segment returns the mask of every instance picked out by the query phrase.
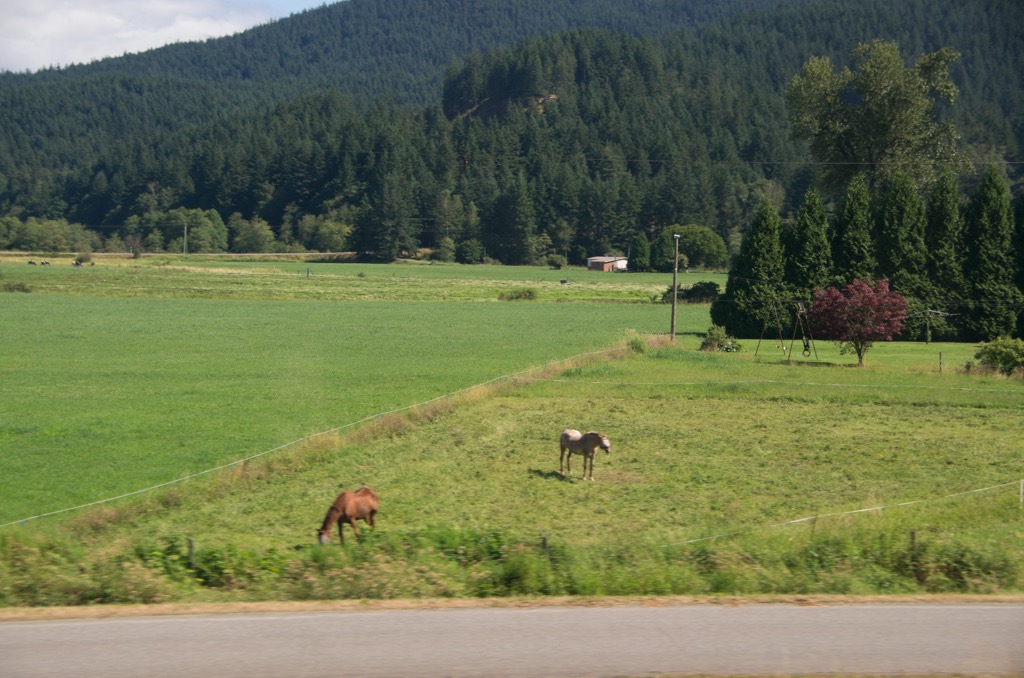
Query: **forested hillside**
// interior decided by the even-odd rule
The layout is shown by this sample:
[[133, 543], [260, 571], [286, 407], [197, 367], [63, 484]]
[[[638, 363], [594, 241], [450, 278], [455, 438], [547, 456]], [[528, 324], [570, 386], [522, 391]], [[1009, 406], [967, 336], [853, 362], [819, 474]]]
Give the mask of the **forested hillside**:
[[[190, 251], [325, 250], [353, 249], [384, 261], [427, 245], [462, 261], [535, 262], [553, 254], [578, 262], [586, 255], [629, 250], [639, 234], [654, 241], [671, 224], [695, 224], [711, 230], [735, 252], [760, 198], [768, 195], [785, 214], [796, 209], [820, 174], [804, 144], [793, 141], [783, 91], [809, 57], [821, 55], [847, 65], [857, 44], [879, 38], [896, 42], [907, 59], [947, 46], [960, 53], [950, 72], [960, 97], [938, 111], [961, 132], [964, 155], [980, 165], [997, 161], [1015, 180], [1024, 130], [1024, 7], [1009, 0], [971, 4], [935, 0], [765, 3], [564, 2], [466, 3], [352, 1], [311, 11], [229, 38], [168, 48], [80, 67], [0, 77], [0, 214], [0, 247], [44, 247], [55, 228], [47, 220], [70, 220], [92, 229], [62, 237], [64, 246], [181, 250], [187, 228]], [[609, 24], [624, 30], [551, 31], [561, 27]], [[486, 48], [519, 38], [526, 29], [538, 34], [510, 47]], [[433, 96], [411, 89], [412, 83], [437, 83]]]
[[256, 115], [274, 105], [311, 92], [338, 91], [362, 107], [383, 96], [400, 105], [423, 106], [438, 101], [445, 67], [472, 52], [512, 45], [526, 37], [582, 27], [612, 28], [636, 35], [659, 34], [727, 17], [737, 12], [773, 4], [775, 0], [689, 0], [683, 3], [660, 0], [470, 0], [454, 3], [447, 0], [347, 0], [304, 12], [230, 37], [172, 45], [142, 53], [28, 74], [0, 73], [0, 174], [15, 180], [13, 191], [31, 211], [61, 212], [62, 206], [44, 206], [46, 186], [64, 179], [70, 170], [92, 165], [105, 148], [124, 137], [137, 136], [152, 147], [167, 143], [166, 132], [210, 123], [224, 117]]

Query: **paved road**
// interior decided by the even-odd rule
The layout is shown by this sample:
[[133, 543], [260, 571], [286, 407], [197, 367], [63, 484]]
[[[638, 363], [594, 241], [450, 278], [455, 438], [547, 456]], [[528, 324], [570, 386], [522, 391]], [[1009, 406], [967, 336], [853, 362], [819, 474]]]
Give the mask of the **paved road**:
[[1024, 604], [893, 604], [806, 606], [765, 604], [744, 606], [692, 605], [655, 608], [642, 607], [424, 610], [207, 615], [0, 623], [0, 677], [216, 677], [221, 678], [377, 676], [416, 678], [442, 676], [544, 677], [649, 675], [670, 673], [741, 674], [852, 673], [869, 674], [1024, 674]]

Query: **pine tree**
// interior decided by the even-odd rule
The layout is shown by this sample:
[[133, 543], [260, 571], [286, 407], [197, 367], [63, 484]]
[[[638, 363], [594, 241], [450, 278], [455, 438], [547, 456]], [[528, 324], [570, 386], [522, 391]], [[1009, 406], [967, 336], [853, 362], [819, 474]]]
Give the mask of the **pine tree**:
[[876, 223], [876, 244], [879, 261], [879, 276], [891, 281], [892, 288], [906, 297], [911, 309], [904, 332], [905, 337], [928, 339], [933, 300], [940, 296], [930, 283], [927, 273], [927, 253], [924, 240], [925, 220], [925, 206], [908, 174], [898, 171], [888, 183], [882, 196], [879, 219]]
[[533, 206], [525, 177], [521, 173], [509, 189], [502, 194], [495, 203], [484, 225], [484, 234], [488, 252], [504, 263], [513, 265], [534, 263], [538, 255], [537, 232]]
[[877, 225], [876, 240], [879, 276], [890, 280], [894, 290], [905, 296], [920, 300], [932, 296], [926, 274], [927, 254], [924, 241], [925, 207], [909, 175], [898, 171], [885, 188], [880, 215]]
[[361, 214], [352, 235], [355, 247], [361, 253], [379, 261], [393, 261], [403, 255], [410, 255], [415, 252], [418, 246], [418, 227], [412, 218], [413, 208], [411, 192], [409, 182], [394, 174], [388, 174], [383, 177], [378, 193], [371, 202], [370, 208]]
[[[1016, 282], [1018, 290], [1024, 291], [1024, 199], [1018, 199], [1016, 205], [1014, 212], [1015, 218], [1015, 235], [1014, 246], [1016, 270]], [[1024, 311], [1018, 315], [1017, 333], [1018, 337], [1024, 337]]]
[[960, 208], [960, 198], [956, 177], [952, 169], [947, 168], [933, 188], [927, 200], [925, 240], [927, 252], [927, 276], [936, 298], [926, 300], [928, 305], [922, 312], [928, 313], [931, 332], [940, 339], [955, 339], [957, 335], [958, 319], [958, 314], [960, 301], [966, 296], [966, 284], [963, 274], [963, 220]]
[[812, 190], [807, 193], [803, 204], [798, 210], [795, 222], [788, 235], [789, 246], [785, 253], [785, 282], [799, 298], [809, 302], [815, 289], [823, 289], [829, 285], [832, 275], [832, 260], [828, 237], [828, 220], [824, 205], [820, 196], [816, 191]]
[[765, 328], [780, 323], [784, 326], [789, 325], [789, 318], [781, 307], [784, 266], [781, 238], [781, 221], [775, 208], [769, 200], [762, 199], [741, 245], [740, 250], [730, 269], [725, 292], [711, 307], [712, 322], [725, 328], [728, 333], [737, 337], [753, 337], [761, 335]]
[[877, 265], [874, 246], [870, 196], [866, 176], [858, 173], [847, 186], [841, 209], [832, 238], [832, 252], [834, 279], [841, 286], [848, 284], [855, 279], [867, 279], [874, 276]]
[[662, 272], [671, 272], [675, 264], [675, 251], [676, 245], [673, 237], [679, 227], [676, 225], [671, 225], [663, 229], [650, 245], [650, 266], [652, 270]]
[[970, 298], [964, 325], [968, 340], [989, 341], [996, 338], [1009, 335], [1014, 331], [1024, 298], [1015, 284], [1016, 268], [1012, 251], [1012, 232], [1009, 193], [1006, 185], [996, 168], [990, 165], [976, 191], [970, 198], [965, 215], [965, 250], [964, 273]]
[[646, 235], [643, 231], [639, 231], [633, 238], [629, 254], [628, 263], [629, 271], [642, 272], [651, 270], [650, 259], [650, 244]]

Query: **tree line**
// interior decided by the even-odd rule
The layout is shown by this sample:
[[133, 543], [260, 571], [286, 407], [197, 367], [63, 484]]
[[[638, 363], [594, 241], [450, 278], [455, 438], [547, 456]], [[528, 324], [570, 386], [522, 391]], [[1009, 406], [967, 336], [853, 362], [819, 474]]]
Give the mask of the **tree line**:
[[[36, 176], [7, 177], [7, 215], [77, 221], [124, 242], [141, 240], [153, 248], [172, 249], [184, 230], [165, 215], [177, 210], [215, 211], [228, 229], [227, 249], [237, 251], [254, 247], [289, 250], [353, 249], [383, 261], [429, 246], [463, 261], [537, 262], [555, 254], [577, 263], [590, 254], [630, 253], [639, 234], [653, 243], [670, 226], [695, 223], [711, 229], [734, 255], [760, 196], [769, 194], [784, 211], [792, 211], [826, 165], [813, 163], [806, 141], [791, 137], [784, 81], [801, 68], [778, 54], [753, 49], [723, 57], [719, 28], [661, 38], [638, 38], [597, 31], [582, 31], [530, 39], [514, 49], [475, 54], [449, 68], [439, 104], [414, 110], [383, 98], [367, 108], [335, 91], [299, 97], [262, 114], [224, 116], [214, 122], [184, 128], [168, 123], [155, 135], [125, 134], [88, 167], [67, 174], [63, 181], [46, 181], [45, 167]], [[940, 101], [940, 113], [953, 113], [966, 101], [962, 95], [956, 106]], [[1014, 153], [1012, 139], [1003, 138], [998, 156]], [[778, 93], [766, 87], [766, 72], [780, 80]], [[963, 59], [947, 64], [953, 79]]]
[[812, 57], [790, 84], [786, 93], [795, 136], [809, 140], [812, 154], [822, 167], [819, 185], [837, 197], [831, 219], [823, 196], [815, 188], [808, 191], [789, 223], [783, 226], [773, 204], [762, 201], [730, 270], [726, 292], [712, 307], [712, 320], [743, 336], [776, 332], [803, 313], [817, 291], [869, 280], [883, 280], [912, 304], [907, 326], [909, 335], [971, 341], [990, 340], [1024, 330], [1024, 225], [1020, 200], [1015, 220], [1007, 180], [996, 165], [990, 165], [978, 178], [965, 201], [960, 198], [963, 172], [970, 167], [961, 154], [954, 125], [937, 117], [938, 106], [955, 101], [960, 92], [949, 76], [949, 67], [960, 55], [948, 48], [920, 55], [914, 64], [906, 65], [896, 44], [877, 40], [857, 46], [854, 67], [837, 70], [828, 58]]
[[846, 285], [856, 280], [885, 280], [910, 303], [903, 338], [957, 341], [990, 341], [1000, 336], [1024, 335], [1024, 208], [1012, 209], [1007, 182], [999, 167], [988, 167], [969, 196], [961, 197], [958, 177], [948, 168], [923, 198], [907, 174], [899, 173], [870, 191], [866, 174], [856, 174], [849, 182], [834, 212], [829, 213], [818, 191], [810, 190], [793, 217], [784, 222], [772, 202], [761, 201], [739, 252], [731, 265], [725, 292], [712, 304], [712, 321], [735, 336], [748, 337], [788, 335], [797, 321], [797, 312], [808, 309], [815, 291]]

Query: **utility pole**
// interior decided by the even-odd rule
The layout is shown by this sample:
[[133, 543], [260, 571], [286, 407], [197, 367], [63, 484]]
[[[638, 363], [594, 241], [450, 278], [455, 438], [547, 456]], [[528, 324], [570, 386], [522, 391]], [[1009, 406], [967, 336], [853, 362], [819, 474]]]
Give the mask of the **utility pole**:
[[187, 243], [188, 245], [187, 237], [187, 233], [188, 227], [186, 222], [184, 225], [183, 252], [183, 255], [187, 255], [188, 250], [187, 249]]
[[926, 323], [926, 344], [929, 344], [931, 340], [931, 316], [946, 317], [950, 317], [958, 315], [933, 309], [926, 309], [920, 312], [912, 314], [912, 316], [924, 316]]
[[677, 284], [678, 272], [679, 246], [680, 234], [673, 234], [675, 251], [674, 256], [672, 287], [672, 306], [671, 317], [670, 342], [674, 344], [676, 335], [677, 300], [678, 296], [678, 286]]

